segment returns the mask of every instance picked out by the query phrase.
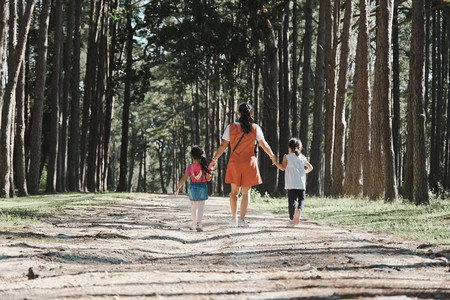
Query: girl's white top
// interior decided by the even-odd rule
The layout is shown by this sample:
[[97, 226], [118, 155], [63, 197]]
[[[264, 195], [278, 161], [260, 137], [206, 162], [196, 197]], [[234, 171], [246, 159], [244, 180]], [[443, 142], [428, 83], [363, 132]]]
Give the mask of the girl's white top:
[[305, 168], [308, 161], [305, 156], [301, 155], [298, 156], [294, 153], [290, 153], [285, 155], [287, 160], [287, 165], [285, 171], [285, 189], [295, 189], [306, 190], [306, 175]]

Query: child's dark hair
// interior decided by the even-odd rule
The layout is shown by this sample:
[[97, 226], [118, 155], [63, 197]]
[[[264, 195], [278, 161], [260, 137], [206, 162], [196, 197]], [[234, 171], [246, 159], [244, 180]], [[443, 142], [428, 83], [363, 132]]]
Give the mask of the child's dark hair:
[[191, 150], [191, 156], [195, 159], [199, 160], [202, 170], [206, 173], [211, 174], [211, 172], [208, 168], [205, 151], [202, 147], [198, 145], [194, 145]]
[[289, 148], [291, 148], [298, 157], [301, 153], [302, 147], [302, 141], [301, 143], [300, 139], [295, 138], [291, 138], [289, 141], [289, 145], [288, 143]]
[[242, 130], [246, 133], [250, 133], [252, 130], [253, 119], [251, 115], [253, 109], [251, 105], [249, 103], [245, 102], [245, 103], [240, 104], [238, 111], [239, 111], [241, 115], [238, 121], [240, 122]]

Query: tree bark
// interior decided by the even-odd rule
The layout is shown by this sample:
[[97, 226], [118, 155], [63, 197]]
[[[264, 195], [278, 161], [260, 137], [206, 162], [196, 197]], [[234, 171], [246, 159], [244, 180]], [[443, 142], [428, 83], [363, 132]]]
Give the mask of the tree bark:
[[292, 112], [292, 122], [291, 129], [293, 137], [299, 137], [298, 99], [298, 80], [299, 70], [298, 63], [300, 55], [297, 54], [298, 44], [298, 5], [297, 0], [293, 0], [292, 19], [292, 65], [292, 75], [293, 73], [292, 87], [291, 106]]
[[324, 96], [325, 97], [324, 77], [326, 40], [326, 7], [332, 4], [328, 0], [320, 0], [319, 25], [319, 29], [317, 41], [316, 64], [314, 90], [314, 101], [313, 124], [313, 136], [311, 146], [311, 157], [310, 162], [314, 167], [314, 171], [309, 174], [307, 186], [310, 194], [315, 195], [323, 195], [323, 135], [324, 131], [323, 126]]
[[390, 74], [391, 69], [390, 56], [393, 5], [393, 0], [381, 0], [378, 9], [377, 49], [376, 56], [374, 82], [374, 103], [372, 113], [372, 149], [371, 153], [372, 165], [371, 169], [372, 179], [372, 189], [371, 198], [376, 198], [384, 196], [385, 201], [393, 201], [397, 200], [398, 196], [397, 186], [395, 178], [393, 146], [392, 136], [391, 105], [391, 97]]
[[302, 142], [303, 146], [303, 152], [306, 156], [309, 152], [308, 151], [309, 139], [308, 141], [309, 131], [310, 99], [310, 95], [312, 72], [311, 66], [312, 46], [312, 37], [313, 31], [312, 22], [313, 4], [313, 0], [306, 0], [304, 7], [305, 28], [304, 39], [303, 71], [302, 78], [302, 91], [301, 100], [300, 125], [300, 138]]
[[336, 59], [337, 37], [336, 23], [339, 24], [339, 18], [334, 17], [333, 11], [339, 11], [340, 1], [330, 1], [326, 10], [326, 32], [325, 55], [325, 82], [326, 86], [325, 91], [325, 118], [324, 155], [324, 195], [329, 196], [333, 194], [332, 188], [333, 186], [333, 155], [335, 132], [336, 99], [335, 88], [336, 90]]
[[16, 99], [17, 103], [16, 108], [17, 112], [16, 121], [15, 148], [14, 146], [15, 154], [14, 163], [16, 174], [17, 181], [16, 182], [16, 186], [18, 190], [18, 196], [28, 196], [26, 176], [26, 169], [25, 136], [25, 104], [26, 100], [25, 83], [25, 64], [23, 61], [21, 68], [19, 79], [16, 92]]
[[80, 92], [79, 88], [80, 76], [80, 67], [81, 29], [82, 0], [75, 0], [74, 15], [73, 46], [71, 85], [70, 83], [71, 90], [70, 129], [69, 127], [70, 146], [68, 150], [68, 187], [69, 191], [81, 191], [80, 178], [80, 126], [79, 122], [80, 114]]
[[[279, 154], [288, 153], [288, 143], [290, 136], [290, 105], [291, 95], [290, 72], [289, 29], [290, 9], [289, 7], [290, 1], [285, 1], [284, 7], [282, 9], [284, 13], [282, 33], [282, 60], [283, 68], [279, 71], [283, 73], [282, 80], [282, 88], [283, 96], [280, 100], [279, 119], [280, 124], [279, 147]], [[283, 172], [279, 171], [278, 178], [278, 194], [282, 195], [285, 194], [285, 182]]]
[[121, 143], [120, 166], [119, 181], [117, 191], [127, 191], [127, 182], [126, 178], [127, 174], [127, 162], [128, 158], [127, 155], [128, 151], [129, 113], [131, 102], [131, 90], [132, 72], [133, 56], [132, 58], [133, 50], [133, 32], [131, 16], [132, 13], [131, 8], [131, 0], [126, 0], [127, 22], [127, 58], [125, 78], [124, 103], [123, 107], [122, 120], [122, 138]]
[[[369, 49], [370, 45], [369, 28], [369, 18], [368, 0], [362, 0], [359, 4], [360, 17], [359, 20], [357, 45], [355, 63], [355, 70], [353, 88], [354, 93], [352, 100], [351, 115], [345, 169], [344, 194], [354, 196], [361, 196], [364, 186], [364, 195], [367, 196], [370, 185], [370, 159], [369, 155], [370, 149], [370, 125], [369, 108], [371, 100], [369, 76], [370, 68], [370, 62]], [[361, 124], [368, 124], [362, 127]]]
[[412, 174], [412, 185], [413, 191], [409, 200], [417, 204], [429, 204], [428, 191], [428, 184], [426, 168], [426, 141], [425, 134], [426, 122], [424, 102], [424, 77], [425, 73], [424, 66], [424, 56], [425, 52], [424, 43], [425, 39], [424, 12], [424, 0], [413, 0], [412, 5], [412, 29], [409, 74], [408, 94], [409, 92], [408, 111], [408, 127], [414, 129], [408, 132], [407, 144], [409, 152], [407, 154], [408, 166], [412, 165], [412, 169], [406, 170], [407, 174]]
[[47, 67], [48, 36], [49, 24], [49, 16], [50, 0], [43, 0], [41, 8], [39, 23], [39, 33], [36, 66], [36, 96], [32, 110], [32, 118], [30, 142], [30, 158], [28, 176], [28, 189], [31, 194], [37, 194], [39, 189], [40, 179], [40, 171], [42, 151], [42, 128], [46, 81]]
[[[263, 127], [266, 140], [271, 147], [275, 155], [278, 155], [278, 131], [273, 129], [277, 128], [278, 114], [277, 115], [279, 98], [278, 91], [278, 77], [279, 71], [278, 50], [276, 43], [275, 33], [267, 15], [264, 19], [266, 23], [260, 25], [262, 30], [263, 38], [265, 46], [265, 54], [267, 61], [265, 65], [263, 77], [264, 94]], [[264, 185], [262, 192], [267, 192], [272, 195], [276, 191], [277, 179], [277, 168], [273, 166], [269, 158], [265, 154], [262, 157], [262, 174]]]
[[334, 148], [333, 167], [333, 195], [336, 196], [342, 195], [344, 191], [344, 181], [345, 147], [346, 119], [345, 112], [347, 100], [348, 74], [349, 61], [350, 43], [351, 26], [353, 10], [353, 5], [351, 0], [346, 0], [345, 5], [345, 11], [343, 28], [341, 38], [341, 48], [339, 74], [336, 96], [336, 124]]
[[54, 5], [52, 15], [54, 18], [53, 23], [54, 35], [54, 39], [52, 47], [53, 53], [53, 58], [50, 93], [51, 111], [51, 126], [50, 130], [49, 153], [47, 168], [47, 176], [46, 191], [52, 193], [56, 192], [57, 190], [58, 169], [61, 122], [60, 91], [61, 86], [60, 82], [61, 72], [61, 60], [62, 26], [62, 18], [63, 0], [55, 0], [53, 4]]
[[7, 198], [13, 196], [11, 183], [12, 179], [11, 173], [12, 167], [13, 139], [12, 134], [14, 110], [15, 106], [14, 95], [16, 89], [21, 66], [24, 60], [26, 44], [32, 16], [33, 10], [35, 5], [35, 1], [28, 1], [24, 13], [19, 19], [17, 39], [17, 42], [15, 46], [9, 54], [12, 63], [8, 69], [8, 79], [3, 97], [2, 116], [0, 130], [0, 197]]

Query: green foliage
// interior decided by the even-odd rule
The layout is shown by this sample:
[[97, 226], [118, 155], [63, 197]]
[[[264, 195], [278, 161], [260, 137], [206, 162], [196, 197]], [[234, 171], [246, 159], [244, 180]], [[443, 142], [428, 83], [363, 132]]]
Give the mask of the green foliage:
[[69, 193], [57, 194], [32, 196], [8, 199], [0, 201], [0, 230], [5, 231], [13, 229], [17, 227], [26, 226], [36, 224], [42, 216], [50, 214], [61, 214], [63, 206], [109, 205], [119, 197], [128, 197], [128, 194], [121, 194], [117, 193], [113, 194], [106, 193], [102, 194], [91, 194]]
[[[403, 237], [410, 238], [425, 242], [430, 242], [450, 244], [450, 200], [432, 199], [430, 205], [417, 205], [407, 202], [386, 203], [381, 200], [375, 201], [371, 201], [364, 199], [340, 198], [329, 198], [307, 197], [303, 217], [307, 219], [313, 219], [323, 223], [338, 224], [348, 226], [353, 226], [370, 230], [378, 230], [383, 232], [392, 233]], [[287, 198], [277, 198], [263, 197], [253, 192], [252, 203], [258, 208], [269, 210], [274, 212], [286, 214], [288, 210], [287, 207]]]

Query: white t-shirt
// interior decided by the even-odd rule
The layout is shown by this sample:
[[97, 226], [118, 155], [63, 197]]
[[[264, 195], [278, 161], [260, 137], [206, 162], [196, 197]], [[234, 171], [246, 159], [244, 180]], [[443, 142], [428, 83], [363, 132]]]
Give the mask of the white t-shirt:
[[[262, 130], [259, 125], [256, 124], [256, 140], [258, 141], [264, 138], [264, 136]], [[230, 141], [230, 125], [228, 125], [225, 130], [222, 136], [222, 139], [228, 141]], [[234, 124], [241, 126], [240, 122], [234, 122]]]
[[287, 165], [285, 171], [285, 189], [287, 190], [291, 189], [295, 189], [306, 190], [306, 175], [305, 168], [308, 161], [306, 157], [302, 155], [297, 156], [295, 153], [290, 153], [285, 155], [287, 160]]

